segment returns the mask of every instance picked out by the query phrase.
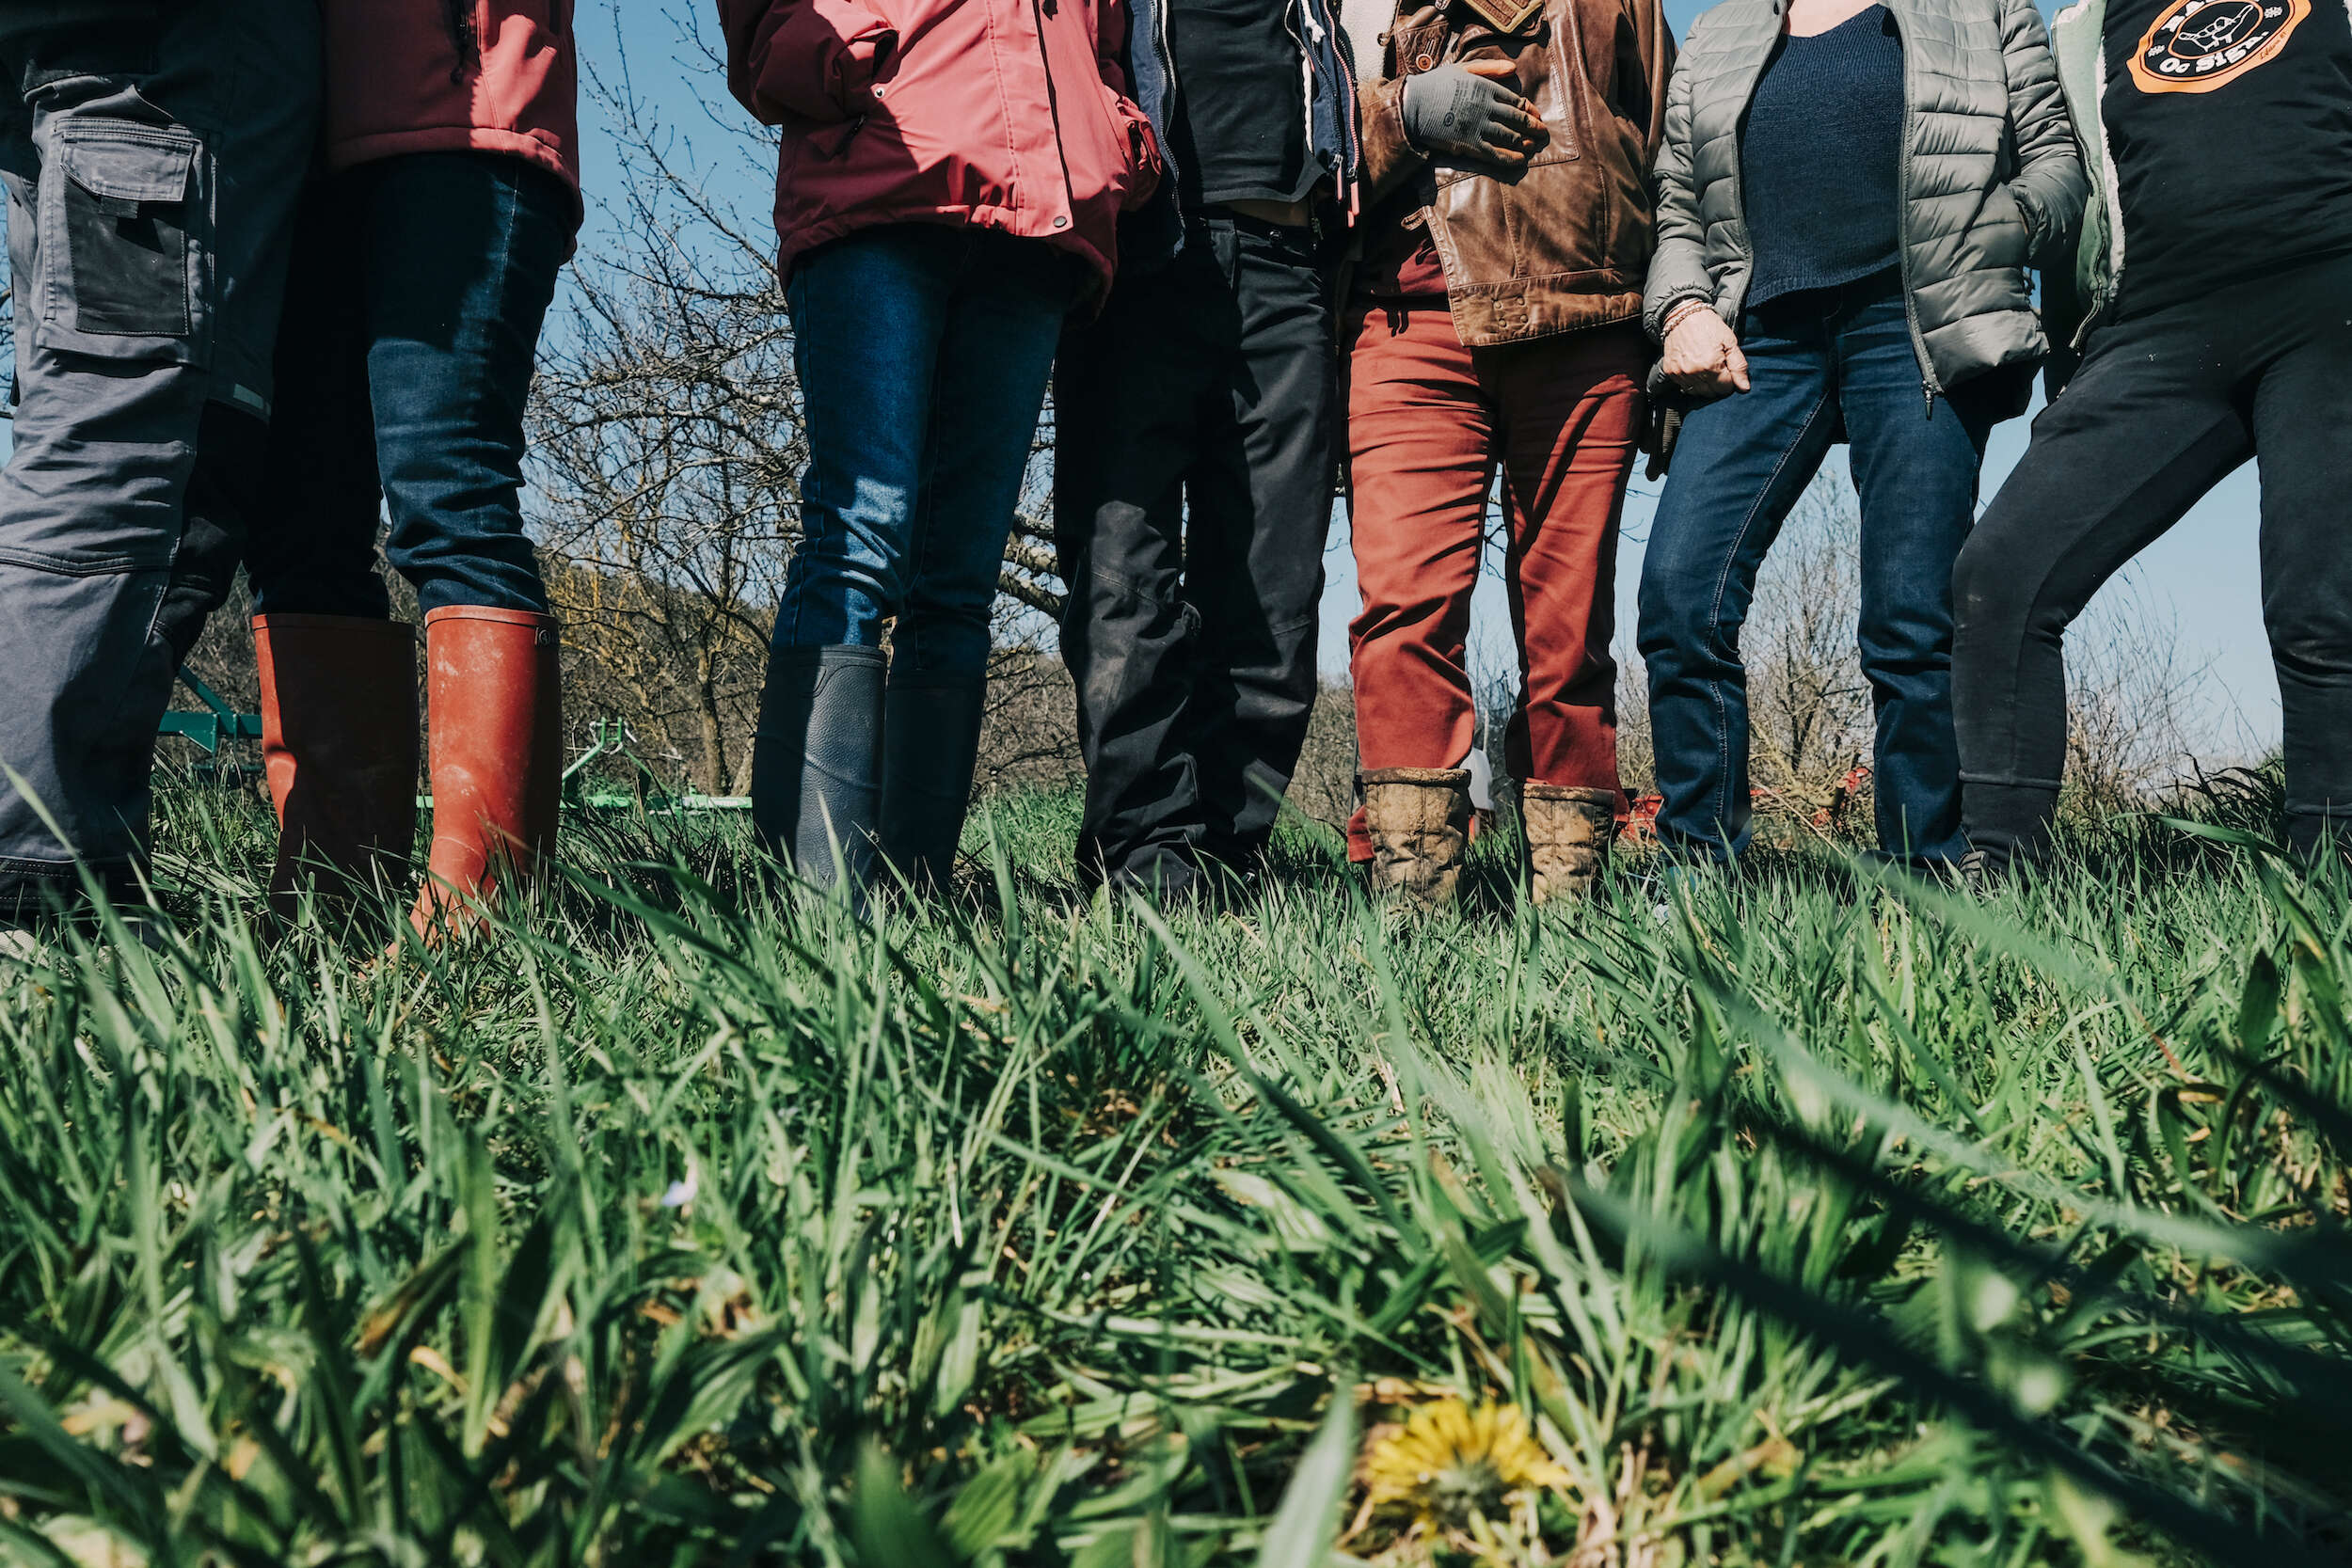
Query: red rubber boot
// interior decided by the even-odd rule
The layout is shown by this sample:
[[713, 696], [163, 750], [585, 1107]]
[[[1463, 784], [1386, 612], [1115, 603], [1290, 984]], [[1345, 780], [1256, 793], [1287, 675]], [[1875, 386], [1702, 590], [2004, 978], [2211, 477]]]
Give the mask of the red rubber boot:
[[414, 626], [404, 623], [342, 616], [270, 614], [252, 619], [260, 677], [262, 756], [266, 780], [281, 832], [268, 892], [273, 909], [291, 917], [303, 882], [314, 874], [327, 896], [343, 899], [372, 886], [397, 884], [406, 874], [415, 833], [418, 761]]
[[426, 617], [429, 773], [434, 802], [434, 832], [426, 879], [410, 918], [416, 930], [430, 941], [441, 927], [468, 924], [474, 910], [530, 884], [552, 851], [557, 829], [562, 768], [558, 624], [545, 613], [458, 605], [433, 610]]

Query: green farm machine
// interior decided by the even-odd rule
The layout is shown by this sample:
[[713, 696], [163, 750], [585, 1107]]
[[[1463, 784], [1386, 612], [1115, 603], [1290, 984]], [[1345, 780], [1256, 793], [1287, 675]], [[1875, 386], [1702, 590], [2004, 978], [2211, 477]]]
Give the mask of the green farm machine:
[[[636, 749], [624, 721], [616, 717], [593, 720], [590, 726], [590, 744], [567, 765], [563, 777], [563, 799], [566, 808], [590, 811], [643, 811], [660, 814], [747, 811], [749, 798], [676, 791]], [[259, 715], [241, 713], [192, 671], [183, 668], [179, 679], [201, 705], [200, 709], [168, 711], [162, 720], [158, 736], [183, 738], [204, 754], [191, 770], [199, 779], [230, 784], [251, 784], [262, 776], [259, 750], [262, 723]], [[431, 797], [420, 795], [419, 806], [430, 809]]]

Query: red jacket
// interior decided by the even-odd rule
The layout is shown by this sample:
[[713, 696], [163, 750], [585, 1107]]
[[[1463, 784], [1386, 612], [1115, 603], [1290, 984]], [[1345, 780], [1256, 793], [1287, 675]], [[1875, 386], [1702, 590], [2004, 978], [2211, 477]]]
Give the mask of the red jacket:
[[577, 58], [573, 39], [574, 0], [323, 0], [327, 83], [324, 133], [327, 161], [336, 169], [405, 153], [476, 150], [518, 155], [579, 186]]
[[733, 94], [763, 121], [784, 127], [775, 214], [785, 271], [807, 249], [871, 226], [913, 221], [977, 225], [1047, 241], [1082, 256], [1107, 283], [1116, 266], [1116, 215], [1148, 198], [1160, 176], [1160, 155], [1145, 116], [1129, 99], [1120, 57], [1127, 24], [1123, 0], [719, 0]]

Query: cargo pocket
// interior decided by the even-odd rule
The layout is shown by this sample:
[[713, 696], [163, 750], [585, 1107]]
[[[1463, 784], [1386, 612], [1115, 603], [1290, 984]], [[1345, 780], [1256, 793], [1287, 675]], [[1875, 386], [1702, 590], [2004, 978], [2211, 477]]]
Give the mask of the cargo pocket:
[[205, 324], [201, 288], [205, 245], [199, 229], [204, 208], [197, 179], [201, 146], [193, 131], [130, 121], [91, 119], [59, 124], [43, 204], [46, 293], [40, 335], [49, 348], [119, 359], [196, 362]]

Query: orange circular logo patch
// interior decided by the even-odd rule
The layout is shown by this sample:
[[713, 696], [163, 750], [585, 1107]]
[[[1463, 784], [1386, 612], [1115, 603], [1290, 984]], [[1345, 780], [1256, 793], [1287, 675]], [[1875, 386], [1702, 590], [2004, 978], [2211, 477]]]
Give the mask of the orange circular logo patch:
[[2148, 93], [2201, 93], [2217, 90], [2274, 58], [2311, 9], [2310, 0], [2180, 0], [2164, 10], [2139, 42], [2130, 67], [2137, 85]]

